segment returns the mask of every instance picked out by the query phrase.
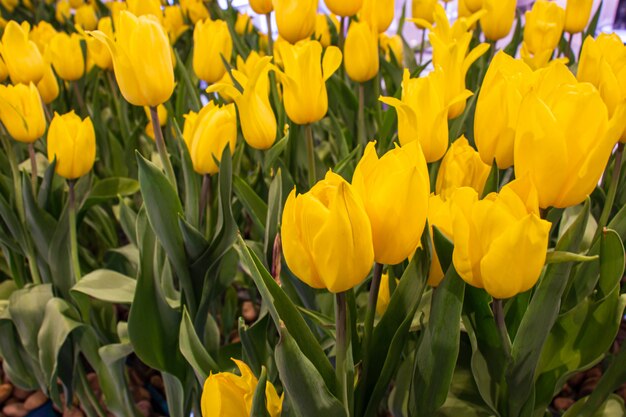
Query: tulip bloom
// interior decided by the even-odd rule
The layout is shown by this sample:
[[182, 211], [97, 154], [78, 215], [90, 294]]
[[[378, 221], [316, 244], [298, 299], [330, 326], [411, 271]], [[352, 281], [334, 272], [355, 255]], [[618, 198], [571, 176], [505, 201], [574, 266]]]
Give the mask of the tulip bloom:
[[113, 58], [114, 69], [117, 81], [124, 98], [132, 104], [139, 106], [156, 106], [165, 102], [170, 98], [174, 88], [174, 73], [169, 41], [163, 28], [154, 17], [146, 16], [137, 17], [123, 10], [117, 23], [115, 41], [102, 32], [96, 31], [91, 33], [94, 37], [107, 45]]
[[328, 97], [325, 82], [338, 68], [341, 63], [341, 52], [337, 47], [331, 46], [327, 48], [322, 61], [322, 45], [316, 41], [304, 41], [295, 45], [291, 45], [285, 42], [275, 44], [279, 52], [285, 70], [276, 72], [283, 86], [284, 103], [286, 112], [290, 119], [297, 124], [303, 125], [315, 122], [322, 119], [326, 115], [328, 108]]
[[164, 10], [164, 14], [163, 25], [167, 32], [172, 46], [182, 34], [189, 29], [189, 26], [185, 24], [183, 10], [179, 5], [175, 5], [171, 6], [166, 6]]
[[29, 39], [34, 42], [37, 46], [41, 54], [44, 54], [46, 48], [51, 40], [57, 32], [51, 24], [47, 22], [42, 20], [36, 25], [32, 28], [29, 34]]
[[370, 26], [380, 33], [385, 32], [389, 27], [394, 18], [395, 8], [394, 0], [363, 0], [363, 4], [360, 15], [363, 20], [368, 22]]
[[83, 120], [72, 111], [63, 115], [55, 114], [48, 131], [47, 140], [47, 146], [48, 160], [51, 162], [56, 159], [55, 172], [65, 178], [70, 180], [78, 178], [89, 172], [92, 168], [95, 160], [96, 152], [96, 143], [94, 127], [89, 117], [87, 117]]
[[411, 142], [388, 152], [379, 159], [376, 153], [375, 142], [370, 142], [367, 146], [364, 154], [355, 170], [352, 183], [354, 191], [362, 200], [370, 221], [376, 263], [395, 265], [407, 259], [418, 245], [425, 225], [430, 187], [427, 165], [420, 147], [416, 142]]
[[[93, 37], [86, 37], [88, 56], [96, 66], [104, 70], [113, 70], [113, 63], [111, 54], [107, 46]], [[111, 18], [107, 16], [102, 18], [98, 23], [98, 30], [106, 34], [109, 38], [113, 39], [113, 27]]]
[[210, 17], [209, 11], [204, 4], [203, 0], [181, 0], [180, 3], [182, 9], [185, 15], [188, 16], [192, 23], [195, 24], [199, 21], [207, 19]]
[[185, 118], [183, 137], [189, 151], [195, 171], [200, 174], [214, 174], [220, 171], [215, 162], [214, 158], [220, 161], [224, 149], [228, 146], [232, 155], [234, 151], [237, 138], [237, 121], [235, 107], [232, 103], [221, 107], [216, 106], [214, 102], [210, 102], [207, 106], [203, 107], [198, 114], [191, 112]]
[[155, 16], [159, 20], [161, 20], [163, 13], [161, 9], [161, 0], [126, 0], [128, 10], [137, 17], [146, 15], [150, 15]]
[[[615, 123], [609, 123], [608, 111], [598, 91], [590, 83], [576, 83], [575, 79], [570, 83], [564, 83], [555, 87], [537, 88], [525, 97], [520, 107], [515, 142], [514, 160], [516, 177], [529, 175], [537, 187], [540, 207], [545, 208], [552, 206], [563, 208], [581, 203], [594, 189], [604, 170], [612, 150], [623, 129], [623, 113], [614, 119]], [[548, 71], [554, 71], [553, 66]]]
[[254, 12], [261, 15], [271, 13], [273, 9], [272, 0], [250, 0], [249, 3]]
[[75, 16], [75, 23], [85, 30], [93, 30], [97, 28], [98, 22], [98, 18], [96, 14], [96, 11], [93, 6], [89, 4], [86, 4], [76, 9]]
[[483, 8], [486, 12], [480, 19], [482, 29], [487, 39], [492, 41], [496, 41], [505, 37], [509, 34], [515, 20], [516, 0], [483, 0]]
[[374, 259], [371, 225], [364, 206], [352, 187], [341, 176], [329, 171], [324, 180], [319, 181], [309, 192], [297, 196], [295, 189], [290, 193], [284, 207], [282, 222], [282, 241], [285, 260], [291, 271], [301, 280], [313, 288], [326, 289], [334, 294], [346, 291], [361, 283], [370, 272]]
[[55, 14], [55, 19], [61, 24], [65, 24], [71, 17], [71, 10], [70, 3], [66, 0], [60, 0], [56, 3]]
[[525, 94], [529, 91], [532, 72], [529, 66], [522, 61], [514, 58], [500, 50], [495, 56], [490, 65], [485, 76], [476, 104], [474, 127], [474, 137], [476, 145], [483, 162], [490, 165], [495, 161], [500, 170], [513, 166], [513, 155], [515, 135], [520, 105]]
[[593, 0], [567, 0], [565, 12], [565, 21], [564, 25], [565, 31], [571, 34], [582, 32], [586, 27], [590, 18], [593, 5]]
[[464, 3], [465, 6], [470, 13], [475, 13], [482, 9], [483, 5], [483, 0], [459, 0]]
[[372, 29], [367, 22], [353, 22], [350, 26], [345, 40], [344, 51], [344, 66], [349, 77], [354, 81], [362, 83], [374, 78], [378, 72], [379, 68], [378, 37], [378, 32]]
[[4, 86], [0, 84], [0, 118], [3, 124], [9, 133], [15, 140], [26, 143], [31, 143], [42, 137], [45, 131], [46, 125], [45, 117], [39, 93], [34, 84], [30, 83], [28, 86], [21, 84]]
[[233, 46], [227, 23], [221, 20], [212, 20], [208, 19], [206, 20], [197, 22], [194, 31], [194, 42], [193, 65], [194, 71], [198, 77], [210, 84], [219, 81], [224, 75], [226, 71], [222, 59], [222, 55], [227, 62], [230, 61]]
[[243, 35], [252, 31], [253, 26], [252, 21], [249, 15], [247, 14], [238, 13], [235, 24], [235, 32], [239, 35]]
[[[438, 3], [438, 0], [412, 0], [412, 15], [413, 19], [419, 19], [420, 21], [424, 21], [430, 24], [434, 24], [434, 17], [435, 9]], [[425, 29], [428, 27], [420, 22], [415, 22], [417, 27], [421, 29]]]
[[28, 24], [20, 25], [14, 21], [10, 21], [7, 25], [2, 36], [2, 57], [7, 67], [11, 80], [13, 84], [21, 83], [26, 84], [39, 82], [43, 76], [45, 67], [43, 58], [35, 43], [28, 39], [29, 28]]
[[318, 0], [273, 0], [273, 3], [278, 31], [281, 37], [293, 44], [301, 40], [308, 38], [314, 33], [316, 22]]
[[[461, 188], [454, 194], [451, 208], [454, 242], [453, 263], [456, 270], [463, 280], [474, 287], [483, 288], [495, 299], [507, 299], [532, 288], [538, 280], [545, 262], [551, 224], [539, 217], [536, 202], [536, 191], [527, 189], [533, 186], [531, 182], [517, 180], [504, 187], [499, 194], [491, 193], [480, 202], [476, 190], [468, 187]], [[529, 211], [529, 199], [533, 199], [533, 192], [535, 197], [535, 206]]]
[[277, 122], [269, 100], [269, 74], [271, 57], [264, 57], [259, 60], [249, 76], [237, 70], [233, 70], [233, 75], [240, 85], [244, 87], [243, 93], [230, 84], [217, 84], [208, 88], [207, 92], [217, 91], [221, 93], [225, 91], [227, 96], [232, 98], [236, 103], [244, 139], [251, 147], [262, 150], [269, 149], [275, 141], [277, 129]]
[[[432, 194], [429, 199], [428, 206], [428, 223], [430, 227], [431, 240], [434, 232], [432, 227], [437, 227], [438, 230], [448, 238], [452, 240], [453, 236], [452, 231], [452, 220], [451, 209], [452, 199], [445, 200], [439, 195]], [[433, 251], [431, 254], [431, 262], [427, 284], [436, 288], [441, 282], [446, 274], [441, 265], [433, 243]]]
[[338, 33], [340, 24], [336, 16], [332, 15], [318, 14], [316, 17], [316, 26], [315, 31], [314, 38], [320, 42], [324, 48], [330, 46], [331, 42], [331, 35], [329, 23], [329, 18], [335, 27], [335, 29]]
[[445, 90], [445, 78], [441, 70], [437, 69], [424, 77], [411, 79], [409, 71], [405, 68], [402, 85], [402, 96], [401, 100], [391, 97], [380, 97], [382, 102], [396, 108], [398, 116], [398, 134], [400, 142], [403, 146], [417, 140], [420, 144], [427, 162], [433, 162], [439, 160], [445, 153], [448, 146], [448, 124], [447, 120], [448, 110], [444, 100]]
[[524, 30], [524, 41], [532, 54], [536, 54], [548, 50], [552, 52], [557, 46], [562, 36], [565, 16], [565, 12], [558, 4], [544, 0], [538, 0], [533, 6], [531, 10], [526, 12], [526, 24]]
[[455, 190], [460, 187], [467, 186], [475, 189], [479, 195], [482, 195], [484, 187], [490, 172], [490, 165], [484, 163], [475, 149], [470, 146], [466, 138], [462, 136], [451, 145], [443, 159], [439, 168], [436, 184], [436, 193], [440, 195], [445, 199], [451, 197]]
[[[381, 276], [380, 284], [376, 306], [376, 314], [381, 317], [386, 311], [388, 307], [390, 301], [391, 295], [389, 284], [389, 274], [384, 272]], [[395, 282], [398, 282], [397, 278]]]
[[59, 93], [59, 86], [55, 75], [50, 64], [48, 64], [45, 69], [43, 78], [37, 83], [37, 88], [42, 99], [45, 104], [50, 104], [58, 97]]
[[328, 8], [333, 14], [344, 17], [354, 16], [361, 8], [364, 0], [323, 0]]
[[46, 53], [50, 60], [58, 76], [65, 81], [75, 81], [81, 78], [85, 71], [85, 61], [80, 43], [81, 36], [75, 33], [69, 35], [63, 32], [58, 32], [51, 40]]
[[[210, 375], [205, 382], [201, 399], [201, 405], [202, 417], [250, 417], [254, 395], [258, 381], [248, 366], [242, 361], [232, 359], [239, 369], [241, 376], [226, 372], [222, 372]], [[279, 397], [272, 383], [268, 381], [265, 388], [266, 404], [269, 417], [279, 417], [282, 410], [283, 395]]]
[[380, 46], [385, 54], [385, 59], [391, 62], [392, 60], [391, 55], [393, 55], [397, 63], [401, 66], [403, 65], [403, 57], [404, 47], [402, 39], [399, 35], [390, 36], [382, 32], [379, 37]]

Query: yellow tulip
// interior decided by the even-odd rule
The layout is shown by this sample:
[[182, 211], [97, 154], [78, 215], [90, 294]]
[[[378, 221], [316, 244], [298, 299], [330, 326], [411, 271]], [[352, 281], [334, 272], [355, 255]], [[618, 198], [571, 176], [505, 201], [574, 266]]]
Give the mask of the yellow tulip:
[[467, 8], [470, 13], [474, 13], [482, 9], [483, 7], [483, 0], [459, 0], [459, 1], [464, 3], [465, 7]]
[[483, 0], [483, 8], [486, 12], [480, 19], [482, 29], [487, 39], [492, 41], [496, 41], [506, 37], [510, 32], [515, 20], [516, 0]]
[[37, 46], [41, 54], [44, 54], [46, 48], [51, 40], [57, 32], [51, 24], [43, 20], [33, 27], [29, 34], [29, 39], [34, 42]]
[[269, 100], [269, 79], [268, 74], [271, 67], [270, 62], [272, 57], [264, 57], [259, 60], [251, 74], [247, 75], [237, 70], [233, 70], [233, 76], [243, 88], [242, 93], [231, 84], [227, 83], [214, 85], [208, 88], [206, 92], [225, 91], [227, 96], [232, 97], [236, 104], [243, 134], [245, 141], [253, 148], [262, 150], [269, 149], [275, 141], [277, 129], [277, 122]]
[[294, 45], [283, 42], [275, 44], [280, 55], [285, 71], [276, 71], [283, 87], [284, 102], [286, 113], [293, 122], [303, 125], [315, 122], [322, 119], [326, 115], [328, 107], [328, 99], [325, 81], [337, 70], [341, 63], [342, 56], [340, 51], [337, 47], [331, 46], [327, 48], [322, 61], [322, 45], [317, 41], [307, 40]]
[[254, 12], [261, 15], [271, 13], [273, 9], [272, 0], [250, 0], [249, 3]]
[[[624, 111], [618, 113], [614, 118], [614, 123], [609, 123], [608, 111], [598, 91], [590, 83], [577, 83], [574, 78], [570, 83], [565, 83], [555, 86], [539, 87], [527, 94], [520, 107], [515, 140], [514, 160], [516, 177], [530, 176], [537, 187], [540, 207], [545, 208], [552, 206], [562, 208], [579, 204], [593, 191], [603, 172], [612, 150], [623, 129]], [[555, 71], [556, 64], [545, 71]]]
[[12, 13], [19, 3], [19, 0], [1, 0], [0, 2], [5, 9], [10, 13]]
[[500, 50], [493, 59], [486, 73], [476, 104], [474, 127], [474, 137], [476, 146], [484, 163], [491, 165], [495, 161], [500, 169], [505, 169], [513, 166], [513, 155], [515, 135], [520, 105], [524, 96], [529, 90], [532, 71], [523, 61], [514, 58]]
[[[381, 317], [386, 311], [389, 305], [391, 294], [389, 284], [389, 273], [385, 273], [381, 275], [381, 279], [380, 284], [376, 306], [376, 314]], [[396, 284], [400, 282], [396, 279]]]
[[[435, 9], [438, 4], [438, 0], [412, 0], [412, 15], [413, 19], [420, 19], [420, 21], [424, 21], [430, 23], [430, 24], [434, 23], [434, 17]], [[420, 22], [414, 22], [419, 29], [425, 29], [427, 26]]]
[[10, 21], [7, 25], [2, 36], [2, 57], [6, 65], [10, 77], [13, 84], [21, 83], [28, 84], [31, 82], [36, 83], [43, 77], [45, 67], [43, 58], [35, 43], [28, 39], [29, 27], [27, 23], [21, 26], [15, 21]]
[[378, 39], [378, 32], [374, 29], [366, 22], [356, 22], [351, 23], [345, 40], [344, 51], [344, 66], [349, 77], [354, 81], [362, 83], [370, 80], [375, 77], [378, 72], [379, 68]]
[[98, 22], [98, 18], [96, 14], [96, 11], [93, 6], [89, 4], [84, 5], [79, 7], [75, 12], [75, 23], [85, 30], [93, 30], [97, 28]]
[[45, 131], [46, 125], [45, 117], [40, 95], [34, 84], [30, 83], [28, 86], [21, 84], [4, 86], [0, 84], [0, 118], [3, 124], [9, 133], [15, 140], [27, 143], [31, 143], [42, 137]]
[[538, 280], [545, 262], [551, 225], [539, 217], [535, 206], [533, 210], [529, 210], [527, 203], [534, 191], [526, 190], [533, 185], [530, 181], [517, 180], [503, 188], [499, 194], [491, 193], [483, 200], [479, 201], [477, 192], [473, 188], [465, 187], [461, 188], [454, 194], [451, 208], [454, 241], [453, 262], [456, 270], [463, 280], [474, 287], [483, 288], [495, 299], [507, 299], [532, 288]]
[[179, 5], [174, 5], [170, 6], [166, 6], [164, 10], [164, 14], [163, 25], [167, 32], [172, 46], [182, 34], [189, 29], [189, 26], [185, 24], [183, 10]]
[[309, 38], [313, 34], [315, 30], [318, 0], [273, 0], [273, 3], [278, 31], [281, 37], [293, 44], [301, 40]]
[[291, 271], [301, 280], [313, 288], [326, 289], [334, 294], [346, 291], [361, 283], [370, 272], [374, 259], [374, 254], [370, 222], [362, 202], [353, 189], [354, 188], [340, 176], [330, 171], [306, 194], [296, 195], [295, 189], [290, 193], [285, 204], [282, 219], [282, 241], [285, 260]]
[[215, 174], [220, 170], [213, 158], [221, 160], [223, 150], [228, 146], [232, 155], [234, 151], [237, 138], [237, 118], [234, 104], [230, 104], [220, 107], [216, 106], [214, 102], [210, 102], [207, 106], [203, 107], [197, 115], [192, 112], [186, 116], [183, 137], [188, 148], [195, 171], [201, 174]]
[[475, 149], [471, 147], [465, 137], [461, 136], [451, 145], [443, 159], [439, 168], [436, 184], [436, 193], [440, 195], [445, 199], [451, 197], [455, 190], [460, 187], [467, 186], [475, 189], [479, 195], [482, 195], [484, 187], [490, 172], [490, 166], [484, 163]]
[[85, 0], [69, 0], [69, 4], [71, 8], [76, 9], [80, 7], [85, 4], [84, 1]]
[[565, 22], [564, 27], [566, 32], [573, 34], [581, 32], [585, 29], [589, 21], [594, 1], [592, 0], [567, 0], [565, 12]]
[[235, 32], [239, 35], [243, 35], [252, 32], [253, 26], [252, 19], [248, 14], [242, 13], [238, 13], [237, 18], [235, 24]]
[[371, 142], [367, 145], [364, 155], [355, 169], [352, 183], [354, 191], [362, 200], [371, 224], [375, 259], [377, 263], [393, 265], [400, 263], [409, 257], [418, 245], [425, 225], [430, 187], [427, 165], [419, 145], [414, 141], [401, 147], [397, 147], [384, 155], [379, 159], [376, 153], [375, 142]]
[[109, 9], [111, 13], [111, 16], [114, 22], [117, 22], [118, 19], [121, 12], [121, 11], [128, 10], [127, 3], [124, 1], [111, 1], [105, 3]]
[[47, 140], [47, 144], [48, 160], [51, 162], [56, 159], [56, 163], [55, 170], [58, 175], [70, 180], [78, 178], [89, 172], [92, 168], [95, 160], [96, 152], [96, 141], [94, 128], [89, 116], [82, 120], [72, 111], [63, 115], [55, 114], [48, 131]]
[[222, 57], [229, 63], [232, 52], [232, 42], [227, 23], [221, 20], [212, 20], [208, 19], [206, 20], [197, 22], [194, 31], [194, 44], [193, 65], [194, 71], [198, 77], [210, 84], [219, 81], [225, 73], [226, 69], [223, 64]]
[[158, 20], [162, 20], [163, 13], [161, 7], [161, 0], [125, 0], [129, 11], [137, 17], [147, 15], [151, 15], [155, 16]]
[[524, 30], [524, 41], [529, 52], [534, 55], [546, 51], [550, 51], [550, 56], [558, 44], [562, 36], [565, 16], [565, 11], [555, 3], [544, 0], [538, 0], [533, 6], [531, 10], [526, 12], [526, 24]]
[[396, 108], [398, 118], [398, 135], [400, 142], [403, 146], [413, 141], [419, 141], [427, 162], [433, 162], [441, 159], [447, 150], [448, 144], [448, 124], [447, 120], [448, 108], [444, 102], [445, 88], [445, 81], [444, 74], [440, 69], [436, 69], [424, 77], [411, 79], [409, 71], [405, 68], [402, 84], [402, 96], [401, 100], [391, 97], [380, 97], [381, 102]]
[[74, 32], [70, 35], [64, 32], [58, 32], [51, 40], [48, 48], [46, 52], [48, 58], [52, 64], [58, 76], [65, 81], [75, 81], [81, 78], [85, 71], [85, 61], [80, 42], [82, 37]]
[[394, 0], [363, 0], [363, 5], [360, 14], [361, 18], [369, 23], [371, 27], [378, 31], [380, 33], [385, 32], [389, 27], [393, 20], [395, 11], [395, 5]]
[[[429, 199], [428, 206], [428, 221], [430, 228], [431, 240], [434, 232], [433, 227], [437, 227], [437, 229], [449, 239], [453, 239], [452, 228], [452, 222], [451, 209], [452, 199], [445, 200], [439, 195], [432, 194]], [[428, 286], [437, 287], [441, 282], [446, 274], [441, 265], [433, 243], [433, 251], [431, 254], [431, 261], [428, 279]]]
[[6, 65], [3, 59], [0, 56], [0, 83], [6, 81], [9, 76], [8, 70]]
[[386, 61], [392, 61], [391, 55], [393, 55], [397, 63], [401, 66], [403, 66], [403, 54], [404, 48], [403, 41], [400, 35], [389, 36], [383, 32], [379, 37], [379, 40], [381, 48], [385, 54]]
[[[258, 381], [248, 366], [242, 361], [232, 359], [239, 369], [241, 376], [226, 372], [211, 374], [205, 381], [201, 399], [201, 405], [202, 417], [250, 417], [254, 395]], [[272, 383], [267, 381], [265, 391], [265, 398], [267, 410], [270, 417], [279, 417], [282, 410], [283, 395], [279, 397]]]
[[339, 21], [335, 15], [318, 14], [316, 17], [316, 25], [314, 37], [317, 40], [321, 43], [323, 47], [328, 47], [331, 43], [331, 33], [329, 25], [329, 18], [335, 27], [335, 31], [338, 32], [340, 24]]
[[50, 104], [58, 97], [59, 93], [59, 87], [57, 79], [54, 73], [50, 64], [47, 64], [45, 69], [43, 78], [37, 83], [37, 88], [42, 99], [45, 104]]
[[156, 106], [165, 102], [170, 98], [174, 88], [174, 79], [173, 66], [169, 41], [163, 28], [154, 17], [148, 16], [137, 17], [126, 11], [122, 11], [116, 26], [116, 32], [115, 41], [102, 32], [96, 31], [91, 33], [94, 37], [107, 45], [112, 55], [115, 74], [120, 89], [125, 99], [132, 104], [139, 106]]
[[[151, 120], [151, 112], [149, 107], [143, 107], [146, 114], [148, 121], [144, 131], [145, 133], [150, 139], [155, 140], [154, 129]], [[168, 113], [166, 108], [162, 104], [157, 107], [157, 111], [159, 123], [161, 128], [167, 125], [167, 121]]]
[[208, 19], [210, 16], [208, 10], [204, 4], [203, 0], [181, 0], [180, 4], [186, 16], [187, 15], [193, 24], [196, 24], [198, 21]]
[[324, 2], [328, 8], [333, 14], [344, 17], [354, 16], [361, 8], [364, 0], [324, 0]]
[[[86, 37], [88, 57], [95, 65], [104, 70], [113, 70], [113, 63], [110, 51], [106, 45], [92, 37]], [[98, 23], [98, 30], [106, 34], [109, 38], [113, 39], [113, 27], [111, 18], [107, 16], [102, 18]]]
[[70, 3], [66, 0], [59, 0], [56, 4], [55, 15], [55, 19], [61, 24], [65, 24], [71, 17], [71, 12]]

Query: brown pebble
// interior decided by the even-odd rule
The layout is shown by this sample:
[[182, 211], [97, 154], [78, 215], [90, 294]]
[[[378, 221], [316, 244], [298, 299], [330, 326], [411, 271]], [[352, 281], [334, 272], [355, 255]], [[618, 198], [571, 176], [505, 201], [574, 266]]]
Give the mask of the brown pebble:
[[569, 409], [574, 403], [574, 400], [570, 398], [563, 397], [559, 397], [554, 400], [553, 404], [556, 409], [561, 411]]
[[560, 396], [564, 397], [568, 397], [573, 396], [574, 392], [572, 388], [569, 384], [566, 383], [563, 387], [561, 391]]
[[245, 321], [249, 323], [254, 321], [257, 317], [257, 313], [256, 309], [254, 305], [251, 301], [244, 301], [242, 304], [242, 315], [245, 320]]
[[4, 414], [8, 417], [25, 417], [29, 411], [24, 408], [24, 404], [22, 403], [14, 403], [12, 404], [7, 405], [2, 409], [2, 413]]
[[34, 391], [27, 391], [17, 387], [14, 387], [13, 394], [13, 396], [19, 400], [24, 400]]
[[568, 380], [568, 384], [572, 387], [578, 387], [583, 381], [585, 376], [584, 373], [578, 373], [573, 376]]
[[0, 385], [0, 404], [3, 404], [11, 395], [13, 391], [13, 387], [12, 385], [7, 383], [8, 384], [4, 384]]
[[66, 409], [63, 413], [63, 417], [84, 417], [84, 415], [82, 411], [80, 409], [76, 408], [72, 408], [70, 409]]
[[598, 367], [594, 367], [586, 372], [585, 375], [588, 378], [600, 377], [602, 376], [602, 372], [600, 368]]
[[626, 400], [626, 385], [622, 385], [616, 392], [616, 394], [623, 398], [625, 402]]
[[96, 374], [94, 373], [90, 373], [86, 375], [89, 385], [92, 391], [100, 391], [100, 386], [99, 381]]
[[31, 411], [35, 409], [40, 407], [48, 401], [47, 397], [43, 392], [39, 390], [29, 396], [24, 403], [24, 407], [27, 411]]
[[585, 396], [591, 394], [597, 385], [600, 379], [601, 378], [599, 376], [586, 379], [579, 391], [580, 396]]
[[164, 389], [164, 384], [161, 375], [154, 374], [150, 379], [150, 383], [156, 388], [161, 391], [165, 390]]
[[152, 413], [152, 407], [149, 401], [145, 400], [143, 400], [136, 403], [136, 406], [141, 414], [146, 417], [149, 417]]

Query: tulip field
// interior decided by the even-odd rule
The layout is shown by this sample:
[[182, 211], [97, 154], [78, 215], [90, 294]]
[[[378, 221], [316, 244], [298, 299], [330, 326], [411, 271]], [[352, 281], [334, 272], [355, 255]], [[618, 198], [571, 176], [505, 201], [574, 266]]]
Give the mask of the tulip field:
[[607, 32], [599, 17], [616, 2], [585, 0], [249, 0], [0, 0], [0, 417], [626, 417], [626, 281], [625, 277], [626, 179], [623, 156], [626, 139], [626, 47], [618, 33]]

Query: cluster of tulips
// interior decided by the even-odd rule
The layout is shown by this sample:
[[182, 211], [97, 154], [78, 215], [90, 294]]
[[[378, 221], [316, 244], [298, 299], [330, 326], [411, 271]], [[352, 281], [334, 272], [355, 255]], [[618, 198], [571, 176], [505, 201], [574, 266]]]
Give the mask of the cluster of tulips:
[[[97, 1], [69, 0], [31, 1], [1, 0], [2, 10], [15, 20], [4, 20], [0, 51], [0, 133], [11, 172], [1, 186], [0, 214], [7, 234], [0, 242], [11, 272], [27, 264], [30, 278], [19, 280], [15, 294], [49, 286], [40, 320], [46, 320], [53, 299], [75, 326], [55, 337], [54, 366], [43, 352], [37, 357], [48, 380], [38, 384], [62, 408], [56, 377], [69, 389], [59, 367], [69, 341], [103, 377], [104, 403], [119, 417], [137, 413], [126, 394], [114, 389], [125, 377], [119, 359], [133, 351], [145, 363], [164, 373], [171, 415], [178, 417], [200, 409], [203, 416], [375, 416], [379, 410], [393, 409], [394, 415], [434, 415], [450, 398], [460, 345], [470, 345], [471, 369], [484, 416], [521, 417], [542, 415], [565, 377], [602, 359], [609, 346], [587, 352], [573, 341], [582, 331], [566, 320], [572, 310], [581, 321], [596, 314], [612, 324], [605, 331], [611, 344], [625, 303], [618, 286], [624, 272], [622, 239], [626, 231], [619, 188], [626, 131], [626, 46], [616, 34], [594, 34], [599, 11], [592, 20], [592, 0], [568, 0], [565, 10], [549, 0], [537, 0], [521, 21], [514, 0], [458, 0], [458, 19], [450, 21], [445, 0], [412, 0], [407, 15], [396, 16], [393, 0], [323, 0], [332, 15], [319, 14], [319, 0], [251, 0], [254, 18], [213, 2], [190, 0], [164, 5], [158, 0]], [[98, 215], [113, 218], [112, 234], [126, 234], [136, 266], [112, 272], [92, 258], [80, 223], [99, 224], [85, 213], [108, 198], [118, 201]], [[240, 342], [229, 344], [228, 310], [242, 284], [263, 307], [256, 323], [239, 323]], [[137, 180], [115, 181], [114, 191], [94, 196], [96, 188], [119, 164], [110, 137], [116, 134], [128, 151], [137, 149]], [[107, 303], [132, 304], [128, 321], [109, 332], [93, 312]], [[70, 270], [55, 267], [50, 242], [64, 241], [62, 232], [41, 232], [53, 224], [69, 234]], [[67, 181], [67, 209], [53, 207], [54, 172]], [[612, 398], [609, 390], [578, 406], [576, 415], [590, 415]], [[422, 33], [421, 43], [413, 49], [401, 35], [402, 26], [411, 23]], [[0, 324], [18, 319], [14, 296], [0, 307]], [[78, 390], [87, 415], [104, 416], [104, 410], [85, 392]], [[20, 377], [7, 345], [0, 344], [9, 376]], [[89, 327], [99, 350], [71, 331]], [[12, 241], [22, 237], [14, 218], [31, 228], [23, 244]], [[84, 293], [98, 301], [88, 310], [75, 293]], [[119, 374], [102, 372], [101, 363], [119, 363]], [[128, 347], [124, 354], [105, 356], [109, 346]], [[21, 164], [22, 147], [3, 136], [27, 145], [27, 163]], [[89, 195], [86, 177], [101, 177]], [[261, 17], [270, 33], [263, 33], [253, 25]], [[30, 173], [30, 187], [24, 187], [20, 168]], [[386, 33], [395, 20], [400, 22], [398, 34]], [[573, 49], [576, 34], [582, 35], [580, 52]], [[47, 335], [35, 335], [41, 353]], [[236, 280], [244, 270], [248, 286]], [[104, 105], [101, 91], [113, 98]], [[134, 288], [131, 298], [121, 288]]]

